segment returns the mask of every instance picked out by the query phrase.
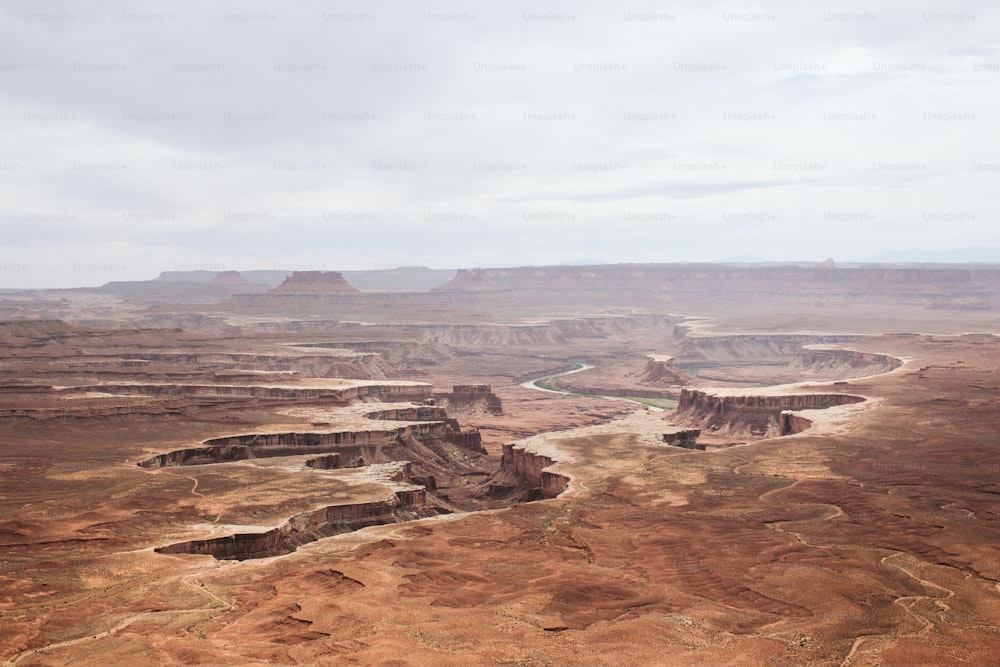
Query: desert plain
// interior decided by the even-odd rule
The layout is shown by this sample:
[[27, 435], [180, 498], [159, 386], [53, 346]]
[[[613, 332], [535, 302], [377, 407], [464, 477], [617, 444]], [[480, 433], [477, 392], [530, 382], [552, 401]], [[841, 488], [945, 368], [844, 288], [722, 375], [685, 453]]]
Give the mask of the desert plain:
[[819, 265], [617, 265], [435, 271], [415, 267], [344, 275], [334, 272], [167, 272], [155, 280], [70, 290], [0, 292], [0, 658], [4, 665], [988, 665], [1000, 658], [1000, 268], [987, 265], [843, 266]]

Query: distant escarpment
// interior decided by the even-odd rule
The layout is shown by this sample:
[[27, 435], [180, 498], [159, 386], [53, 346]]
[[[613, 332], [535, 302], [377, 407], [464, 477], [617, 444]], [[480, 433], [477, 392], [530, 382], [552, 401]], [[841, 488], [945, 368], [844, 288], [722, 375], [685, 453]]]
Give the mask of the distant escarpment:
[[790, 433], [795, 428], [809, 426], [800, 422], [793, 422], [788, 418], [783, 418], [783, 413], [787, 411], [826, 409], [835, 406], [865, 402], [864, 397], [842, 394], [791, 394], [785, 395], [715, 394], [700, 390], [687, 388], [682, 390], [677, 410], [671, 417], [672, 423], [700, 428], [704, 432], [751, 438], [773, 437]]
[[241, 276], [239, 271], [232, 270], [230, 271], [223, 271], [216, 274], [211, 280], [209, 284], [213, 286], [222, 286], [247, 287], [255, 284]]
[[[134, 380], [144, 377], [161, 378], [168, 374], [175, 375], [182, 369], [194, 374], [206, 374], [204, 368], [211, 367], [211, 375], [220, 376], [236, 371], [299, 374], [303, 377], [384, 380], [396, 373], [391, 364], [379, 353], [366, 351], [340, 350], [335, 352], [266, 354], [227, 352], [179, 353], [175, 352], [131, 353], [125, 358], [108, 355], [88, 355], [68, 356], [58, 360], [76, 369], [84, 369], [99, 377], [117, 378], [125, 375]], [[32, 358], [17, 361], [23, 366], [32, 363]]]
[[872, 299], [880, 293], [905, 291], [922, 295], [942, 289], [967, 288], [972, 290], [979, 286], [1000, 284], [1000, 271], [995, 267], [954, 268], [945, 266], [933, 267], [911, 267], [870, 265], [835, 267], [810, 265], [742, 266], [719, 264], [608, 264], [610, 265], [460, 269], [452, 280], [436, 289], [440, 291], [465, 291], [472, 292], [539, 289], [564, 290], [640, 289], [678, 293], [701, 292], [740, 293], [782, 290], [787, 293], [852, 292], [864, 287]]
[[132, 396], [178, 396], [271, 399], [283, 401], [299, 399], [320, 399], [332, 401], [336, 404], [345, 404], [351, 401], [377, 400], [387, 402], [402, 402], [425, 399], [431, 395], [432, 386], [425, 384], [380, 384], [339, 387], [328, 387], [301, 385], [260, 385], [182, 384], [145, 383], [131, 384], [112, 384], [108, 383], [60, 388], [60, 391], [76, 393], [91, 392]]
[[269, 294], [306, 295], [316, 295], [349, 293], [360, 294], [359, 290], [349, 284], [341, 273], [332, 271], [296, 271], [278, 286], [268, 291]]
[[844, 306], [856, 311], [883, 304], [904, 305], [930, 310], [960, 308], [973, 311], [1000, 307], [1000, 271], [994, 266], [970, 267], [929, 266], [919, 267], [867, 265], [826, 267], [813, 265], [747, 266], [716, 264], [622, 264], [590, 266], [558, 266], [460, 270], [453, 279], [435, 291], [478, 304], [515, 302], [534, 305], [609, 305], [638, 308], [670, 308], [669, 312], [708, 315], [780, 309], [784, 312], [811, 312], [833, 306]]

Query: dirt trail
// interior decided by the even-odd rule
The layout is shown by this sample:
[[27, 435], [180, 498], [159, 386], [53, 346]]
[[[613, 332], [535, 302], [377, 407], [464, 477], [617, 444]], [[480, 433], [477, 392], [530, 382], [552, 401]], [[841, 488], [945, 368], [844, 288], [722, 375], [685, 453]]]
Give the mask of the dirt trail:
[[181, 584], [209, 597], [216, 604], [209, 606], [184, 609], [144, 612], [130, 615], [108, 629], [92, 635], [54, 643], [41, 647], [24, 651], [10, 658], [4, 663], [4, 667], [12, 667], [16, 665], [22, 660], [34, 655], [43, 655], [48, 652], [104, 638], [112, 635], [138, 621], [148, 619], [207, 612], [222, 613], [231, 608], [232, 604], [203, 586], [196, 586], [188, 579], [199, 576], [204, 573], [194, 573], [178, 578]]

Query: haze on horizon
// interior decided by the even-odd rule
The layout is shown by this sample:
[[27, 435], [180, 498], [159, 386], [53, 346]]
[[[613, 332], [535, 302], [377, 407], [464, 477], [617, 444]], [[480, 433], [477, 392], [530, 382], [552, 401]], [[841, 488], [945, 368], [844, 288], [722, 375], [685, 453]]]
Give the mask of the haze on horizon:
[[214, 4], [107, 1], [98, 6], [19, 0], [0, 8], [0, 288], [79, 286], [152, 278], [163, 270], [297, 269], [355, 270], [420, 265], [441, 268], [565, 263], [711, 261], [747, 256], [776, 260], [1000, 261], [1000, 232], [992, 194], [1000, 189], [1000, 136], [995, 131], [1000, 103], [1000, 11], [982, 2], [901, 5], [887, 2], [812, 5], [770, 1], [752, 9], [714, 1], [661, 7], [644, 3], [408, 3], [392, 0], [352, 4], [307, 0], [292, 7], [260, 0]]

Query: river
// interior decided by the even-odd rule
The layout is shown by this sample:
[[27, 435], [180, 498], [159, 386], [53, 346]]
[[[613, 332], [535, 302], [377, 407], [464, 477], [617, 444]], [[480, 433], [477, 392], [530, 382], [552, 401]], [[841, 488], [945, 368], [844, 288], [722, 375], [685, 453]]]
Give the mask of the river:
[[[519, 386], [544, 392], [565, 395], [576, 395], [575, 392], [552, 389], [540, 385], [539, 383], [548, 383], [549, 381], [559, 377], [581, 372], [595, 367], [589, 364], [581, 363], [573, 369], [522, 382]], [[645, 405], [649, 411], [662, 412], [663, 408], [646, 404], [641, 401], [623, 397], [597, 395], [591, 397], [603, 398], [609, 400], [636, 402]]]

